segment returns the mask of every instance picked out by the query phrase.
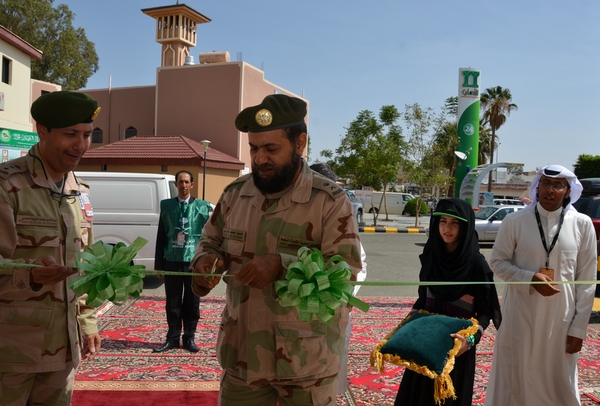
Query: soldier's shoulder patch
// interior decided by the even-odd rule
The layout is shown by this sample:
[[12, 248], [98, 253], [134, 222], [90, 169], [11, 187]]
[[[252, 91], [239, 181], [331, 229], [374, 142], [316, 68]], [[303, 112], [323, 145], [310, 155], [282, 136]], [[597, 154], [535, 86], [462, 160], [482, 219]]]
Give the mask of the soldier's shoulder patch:
[[15, 160], [11, 161], [1, 164], [0, 165], [0, 179], [7, 179], [11, 176], [18, 173], [23, 173], [28, 171], [28, 167], [25, 161], [20, 159]]
[[250, 173], [242, 176], [230, 183], [224, 188], [224, 191], [231, 190], [229, 189], [235, 188], [239, 188], [253, 175]]
[[90, 187], [89, 183], [88, 183], [81, 178], [77, 176], [75, 176], [76, 179], [78, 183], [84, 186], [89, 189], [90, 189]]
[[345, 195], [345, 191], [335, 182], [319, 174], [314, 173], [313, 176], [313, 181], [312, 185], [313, 189], [321, 190], [327, 192], [332, 198], [336, 199], [340, 197]]

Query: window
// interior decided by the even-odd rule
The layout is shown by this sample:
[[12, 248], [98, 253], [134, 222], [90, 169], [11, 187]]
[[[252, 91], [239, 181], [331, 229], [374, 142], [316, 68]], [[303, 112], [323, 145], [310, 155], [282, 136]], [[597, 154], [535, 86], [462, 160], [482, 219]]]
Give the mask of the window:
[[126, 139], [132, 137], [136, 136], [137, 134], [137, 129], [131, 126], [125, 130], [125, 137]]
[[106, 164], [102, 164], [101, 167], [101, 171], [107, 171], [107, 166]]
[[11, 74], [11, 63], [12, 61], [10, 59], [3, 56], [2, 59], [2, 70], [1, 74], [2, 78], [2, 82], [6, 84], [10, 84]]
[[161, 172], [168, 172], [168, 165], [162, 165], [161, 168]]
[[92, 132], [91, 139], [91, 143], [96, 144], [102, 144], [103, 142], [103, 130], [102, 130], [99, 128], [95, 128]]

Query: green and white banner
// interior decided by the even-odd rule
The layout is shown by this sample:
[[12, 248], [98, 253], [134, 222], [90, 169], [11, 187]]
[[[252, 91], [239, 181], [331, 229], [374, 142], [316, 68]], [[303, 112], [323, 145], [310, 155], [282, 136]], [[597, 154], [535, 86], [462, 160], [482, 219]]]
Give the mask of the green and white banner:
[[459, 144], [456, 151], [456, 173], [455, 196], [459, 197], [461, 184], [467, 173], [472, 169], [478, 166], [479, 125], [480, 105], [480, 70], [468, 68], [460, 68], [459, 73], [458, 114], [458, 125], [457, 132], [459, 139]]
[[5, 162], [19, 157], [26, 154], [29, 149], [39, 141], [38, 133], [9, 129], [0, 127], [0, 142], [1, 162]]

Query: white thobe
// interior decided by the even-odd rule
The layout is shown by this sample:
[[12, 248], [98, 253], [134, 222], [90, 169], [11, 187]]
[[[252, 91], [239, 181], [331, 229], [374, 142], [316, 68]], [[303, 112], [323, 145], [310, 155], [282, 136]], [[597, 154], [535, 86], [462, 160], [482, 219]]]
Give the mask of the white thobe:
[[[595, 284], [564, 284], [556, 285], [561, 292], [549, 297], [542, 296], [530, 285], [505, 285], [502, 307], [503, 321], [496, 336], [492, 368], [486, 393], [485, 406], [533, 406], [556, 405], [565, 406], [580, 405], [578, 387], [577, 364], [578, 354], [566, 354], [567, 336], [585, 338], [594, 298]], [[545, 267], [547, 256], [542, 243], [534, 211], [535, 205], [530, 206], [504, 218], [497, 236], [490, 262], [492, 270], [503, 281], [531, 281], [534, 274]], [[596, 280], [597, 259], [595, 233], [590, 218], [572, 209], [565, 211], [564, 221], [556, 244], [550, 254], [549, 267], [554, 269], [554, 281]], [[548, 249], [558, 229], [561, 209], [550, 213], [537, 204]]]

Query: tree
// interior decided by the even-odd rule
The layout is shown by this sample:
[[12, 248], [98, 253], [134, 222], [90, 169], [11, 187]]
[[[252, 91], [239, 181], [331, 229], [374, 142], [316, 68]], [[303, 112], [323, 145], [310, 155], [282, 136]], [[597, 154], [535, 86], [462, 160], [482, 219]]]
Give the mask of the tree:
[[458, 97], [456, 96], [451, 96], [453, 97], [449, 97], [445, 100], [444, 109], [445, 113], [452, 116], [457, 117], [458, 113]]
[[[517, 110], [518, 106], [512, 103], [512, 96], [509, 89], [504, 89], [500, 86], [489, 88], [480, 96], [481, 108], [484, 110], [483, 115], [483, 120], [484, 124], [489, 124], [491, 130], [490, 151], [489, 160], [491, 165], [493, 162], [494, 149], [496, 142], [496, 131], [505, 123], [508, 116], [512, 110]], [[491, 192], [492, 186], [492, 172], [489, 172], [488, 192]]]
[[574, 166], [574, 172], [579, 179], [600, 177], [600, 155], [593, 155], [581, 154], [578, 158]]
[[[405, 105], [405, 111], [403, 114], [403, 120], [409, 134], [407, 144], [407, 161], [403, 167], [407, 180], [418, 185], [420, 190], [419, 199], [424, 192], [433, 192], [435, 187], [443, 182], [447, 178], [444, 173], [445, 168], [444, 161], [441, 154], [436, 154], [434, 148], [435, 134], [439, 133], [446, 122], [444, 113], [437, 114], [430, 108], [423, 108], [417, 103], [410, 105]], [[418, 211], [416, 212], [415, 226], [418, 226]], [[417, 201], [417, 208], [419, 204]]]
[[[378, 119], [370, 110], [362, 110], [355, 120], [351, 122], [344, 135], [339, 146], [335, 151], [336, 155], [330, 150], [321, 151], [321, 156], [328, 158], [328, 163], [340, 177], [350, 178], [352, 187], [368, 187], [385, 192], [389, 183], [395, 182], [403, 159], [404, 140], [402, 136], [401, 129], [397, 123], [400, 115], [396, 107], [391, 105], [381, 107]], [[376, 226], [379, 212], [374, 213], [374, 222]]]
[[84, 28], [75, 28], [72, 24], [74, 15], [70, 10], [67, 5], [63, 4], [53, 7], [54, 0], [0, 0], [0, 24], [43, 52], [42, 60], [32, 60], [31, 74], [32, 78], [61, 85], [64, 90], [76, 90], [86, 86], [87, 81], [98, 69], [98, 56], [93, 43], [87, 39]]
[[[478, 156], [478, 165], [482, 165], [487, 162], [491, 152], [490, 148], [491, 146], [491, 131], [489, 127], [484, 126], [480, 119], [479, 131]], [[496, 147], [497, 143], [493, 146]]]
[[456, 120], [444, 122], [439, 130], [434, 134], [433, 149], [433, 153], [435, 157], [439, 158], [443, 166], [448, 170], [448, 178], [444, 185], [446, 190], [445, 195], [452, 198], [454, 194], [454, 189], [456, 166], [455, 167], [456, 159], [455, 152], [457, 148], [459, 140]]

